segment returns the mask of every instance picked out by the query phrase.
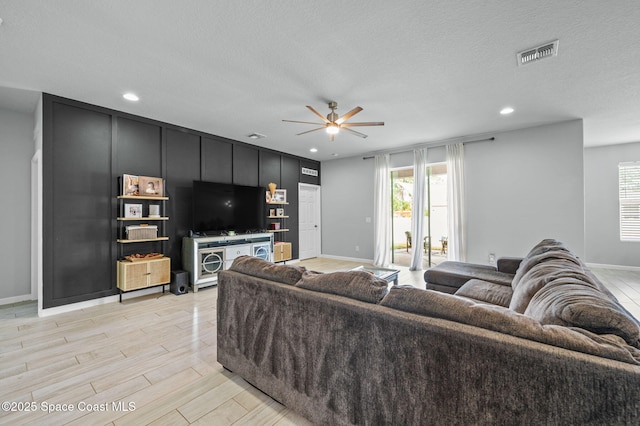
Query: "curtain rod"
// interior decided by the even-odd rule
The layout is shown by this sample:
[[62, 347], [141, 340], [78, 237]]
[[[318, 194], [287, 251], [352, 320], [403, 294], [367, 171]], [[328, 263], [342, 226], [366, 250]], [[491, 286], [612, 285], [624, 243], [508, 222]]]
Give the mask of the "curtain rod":
[[[387, 154], [396, 154], [413, 151], [413, 150], [421, 147], [426, 148], [431, 148], [449, 145], [459, 143], [465, 144], [470, 143], [490, 141], [494, 141], [496, 137], [490, 137], [488, 138], [480, 139], [461, 142], [447, 142], [430, 144], [426, 144], [415, 146], [412, 148], [405, 149], [397, 151], [381, 152]], [[371, 156], [367, 156], [363, 157], [363, 160], [371, 159], [375, 158], [375, 154]]]

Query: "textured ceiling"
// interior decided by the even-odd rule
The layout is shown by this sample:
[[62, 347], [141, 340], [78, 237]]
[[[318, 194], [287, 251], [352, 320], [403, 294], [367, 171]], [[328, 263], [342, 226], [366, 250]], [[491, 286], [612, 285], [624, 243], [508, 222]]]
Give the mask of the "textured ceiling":
[[[640, 141], [640, 37], [637, 26], [640, 21], [640, 6], [637, 1], [562, 0], [520, 1], [343, 1], [305, 2], [294, 1], [128, 0], [91, 1], [83, 0], [0, 0], [0, 107], [17, 109], [35, 105], [33, 93], [25, 92], [26, 101], [16, 99], [17, 89], [47, 92], [319, 160], [365, 153], [582, 117], [586, 146]], [[350, 121], [385, 121], [385, 127], [358, 128], [369, 136], [366, 140], [341, 132], [332, 144], [324, 131], [298, 136], [294, 134], [313, 128], [309, 125], [285, 123], [281, 119], [317, 121], [304, 105], [311, 105], [326, 115], [329, 100], [337, 100], [341, 115], [357, 105], [365, 109]], [[516, 52], [559, 38], [559, 56], [518, 68]], [[120, 97], [128, 90], [139, 94], [141, 101], [132, 105]], [[497, 112], [506, 104], [515, 108], [515, 113], [503, 117]], [[254, 131], [268, 136], [255, 142], [246, 136]]]

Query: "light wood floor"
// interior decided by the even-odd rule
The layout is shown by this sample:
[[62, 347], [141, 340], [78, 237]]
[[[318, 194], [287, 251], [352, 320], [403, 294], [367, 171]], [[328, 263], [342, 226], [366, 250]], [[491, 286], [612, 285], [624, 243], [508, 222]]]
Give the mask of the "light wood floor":
[[[0, 400], [18, 403], [35, 403], [34, 411], [11, 412], [0, 410], [0, 424], [142, 425], [146, 424], [169, 425], [197, 424], [210, 425], [307, 425], [307, 421], [262, 393], [237, 376], [223, 369], [216, 361], [216, 306], [217, 288], [211, 287], [200, 291], [178, 296], [170, 294], [136, 297], [131, 293], [123, 303], [113, 303], [44, 318], [37, 318], [35, 303], [22, 303], [0, 307]], [[595, 271], [621, 301], [636, 317], [640, 318], [640, 272], [599, 269]], [[299, 263], [310, 269], [323, 272], [350, 269], [359, 263], [321, 258]], [[409, 284], [424, 288], [422, 272], [412, 272], [404, 268], [400, 274], [400, 284]], [[51, 413], [43, 411], [47, 406], [57, 410]], [[61, 404], [71, 404], [72, 410]]]

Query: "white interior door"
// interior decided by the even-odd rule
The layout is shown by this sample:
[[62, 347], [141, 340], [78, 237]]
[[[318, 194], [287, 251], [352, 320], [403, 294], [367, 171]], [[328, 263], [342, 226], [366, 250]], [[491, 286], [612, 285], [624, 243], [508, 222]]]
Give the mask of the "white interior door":
[[321, 209], [320, 190], [320, 186], [300, 183], [299, 186], [299, 259], [305, 259], [317, 257], [321, 254], [321, 236], [320, 215]]

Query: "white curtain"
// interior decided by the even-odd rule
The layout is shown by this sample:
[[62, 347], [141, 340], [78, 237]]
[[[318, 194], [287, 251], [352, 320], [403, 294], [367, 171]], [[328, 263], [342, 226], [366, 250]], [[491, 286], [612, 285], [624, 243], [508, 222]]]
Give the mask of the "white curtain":
[[466, 255], [466, 232], [464, 200], [464, 149], [463, 144], [459, 144], [447, 145], [447, 172], [448, 232], [448, 260], [465, 261]]
[[424, 214], [426, 206], [426, 188], [427, 148], [414, 150], [414, 180], [411, 234], [412, 232], [412, 258], [409, 270], [416, 271], [422, 270], [423, 256], [424, 226], [425, 218]]
[[389, 160], [389, 154], [375, 156], [374, 219], [374, 265], [381, 267], [387, 267], [390, 263], [391, 241], [391, 184]]

